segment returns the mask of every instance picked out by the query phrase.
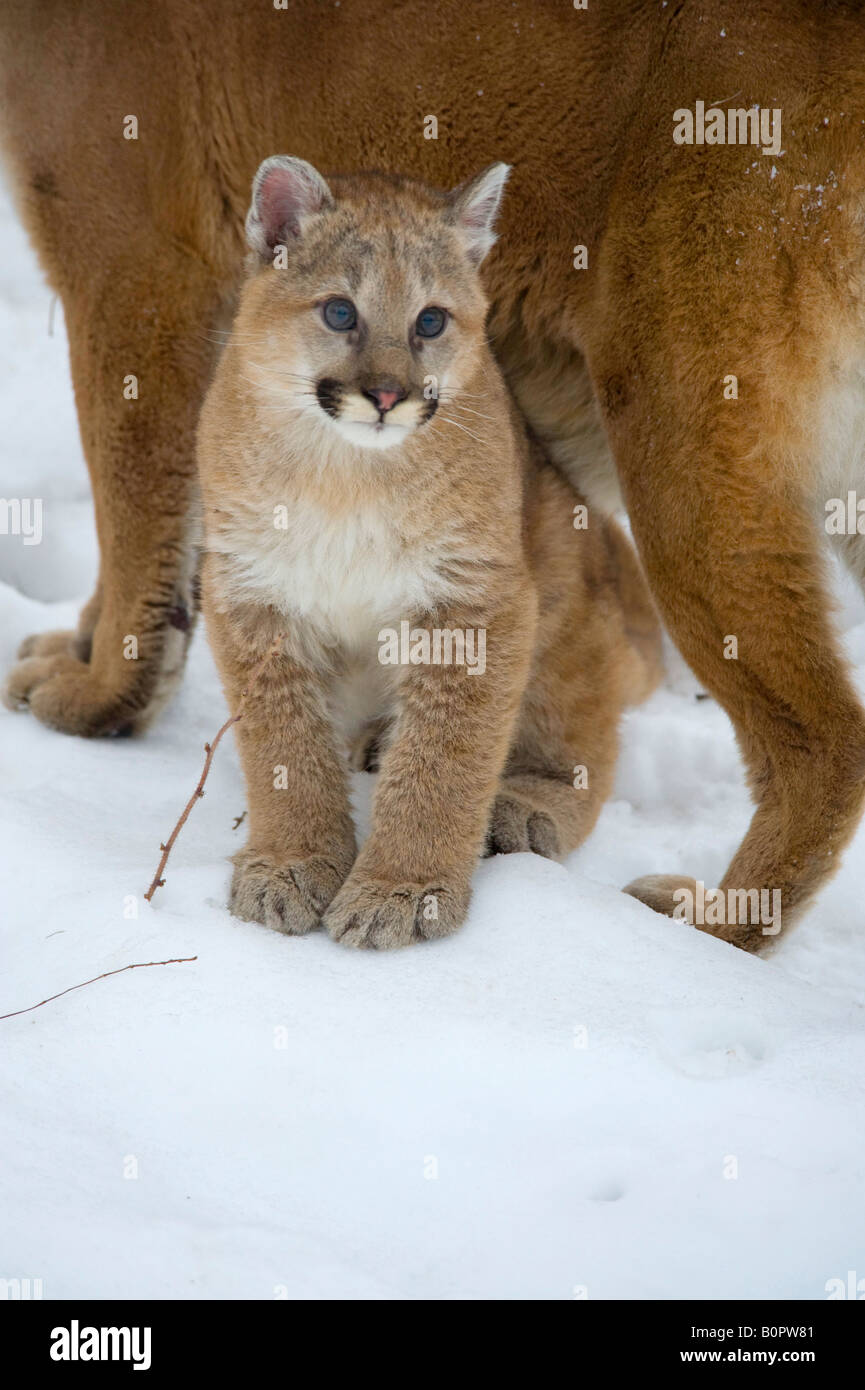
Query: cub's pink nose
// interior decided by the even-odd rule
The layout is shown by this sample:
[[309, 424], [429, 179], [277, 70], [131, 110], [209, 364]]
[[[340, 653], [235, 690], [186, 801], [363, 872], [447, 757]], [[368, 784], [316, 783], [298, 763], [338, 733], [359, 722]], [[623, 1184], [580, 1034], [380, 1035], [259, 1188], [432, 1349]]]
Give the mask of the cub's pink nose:
[[368, 398], [372, 400], [381, 414], [385, 414], [393, 408], [395, 404], [404, 399], [407, 393], [401, 388], [387, 388], [380, 387], [367, 389], [362, 393]]

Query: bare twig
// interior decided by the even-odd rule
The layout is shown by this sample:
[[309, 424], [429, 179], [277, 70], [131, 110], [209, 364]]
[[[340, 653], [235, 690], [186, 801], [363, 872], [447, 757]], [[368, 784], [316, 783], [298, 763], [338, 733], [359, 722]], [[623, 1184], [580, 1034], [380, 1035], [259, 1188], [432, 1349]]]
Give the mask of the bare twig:
[[246, 810], [233, 820], [232, 829], [235, 830], [240, 826], [245, 819], [247, 814]]
[[216, 749], [227, 730], [242, 718], [246, 702], [264, 671], [283, 644], [285, 636], [282, 632], [273, 642], [252, 672], [246, 686], [242, 690], [237, 711], [227, 719], [218, 731], [212, 742], [204, 745], [206, 756], [201, 776], [195, 790], [187, 803], [167, 841], [159, 846], [162, 853], [155, 875], [144, 895], [145, 900], [151, 901], [155, 891], [165, 883], [162, 874], [174, 844], [196, 801], [203, 796], [205, 784]]
[[31, 1006], [0, 1016], [0, 1021], [32, 1011], [69, 993], [103, 979], [132, 969], [177, 963], [185, 963], [196, 961], [198, 956], [187, 958], [178, 958], [162, 961], [133, 963], [121, 968], [103, 973], [89, 980], [70, 987]]
[[195, 803], [204, 793], [204, 787], [210, 768], [215, 750], [227, 730], [240, 716], [236, 714], [230, 717], [221, 727], [212, 742], [204, 745], [206, 756], [201, 776], [192, 796], [186, 805], [167, 841], [160, 844], [162, 854], [154, 877], [144, 895], [145, 900], [151, 901], [157, 888], [162, 887], [165, 881], [162, 874], [173, 846]]

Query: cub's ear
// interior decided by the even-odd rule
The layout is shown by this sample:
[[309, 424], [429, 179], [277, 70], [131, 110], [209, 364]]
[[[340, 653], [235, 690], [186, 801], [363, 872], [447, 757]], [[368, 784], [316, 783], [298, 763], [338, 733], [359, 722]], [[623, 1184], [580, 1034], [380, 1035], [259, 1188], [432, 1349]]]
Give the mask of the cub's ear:
[[278, 155], [267, 159], [260, 166], [253, 181], [252, 200], [246, 222], [246, 235], [249, 246], [264, 260], [271, 260], [275, 246], [289, 242], [301, 233], [303, 220], [308, 216], [323, 211], [335, 203], [326, 181], [310, 163], [291, 156]]
[[450, 194], [451, 216], [462, 234], [468, 255], [473, 264], [479, 265], [497, 239], [493, 229], [507, 179], [512, 166], [499, 162], [489, 166], [472, 179], [458, 186]]

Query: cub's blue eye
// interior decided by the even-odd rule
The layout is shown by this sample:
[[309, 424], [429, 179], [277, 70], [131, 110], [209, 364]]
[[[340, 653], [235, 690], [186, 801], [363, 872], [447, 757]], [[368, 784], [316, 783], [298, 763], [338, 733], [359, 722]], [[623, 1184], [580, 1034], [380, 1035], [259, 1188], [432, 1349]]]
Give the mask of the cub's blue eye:
[[350, 300], [342, 298], [333, 298], [324, 303], [322, 313], [326, 325], [334, 331], [346, 332], [357, 326], [357, 313], [354, 305]]
[[435, 338], [442, 333], [446, 325], [448, 316], [446, 311], [440, 308], [432, 306], [426, 308], [418, 315], [415, 326], [415, 330], [418, 336], [424, 338]]

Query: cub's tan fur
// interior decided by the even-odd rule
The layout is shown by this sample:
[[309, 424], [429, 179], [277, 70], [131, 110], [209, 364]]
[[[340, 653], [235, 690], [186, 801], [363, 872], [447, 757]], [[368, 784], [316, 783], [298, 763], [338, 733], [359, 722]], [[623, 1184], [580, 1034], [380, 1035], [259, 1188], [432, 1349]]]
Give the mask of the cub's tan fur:
[[[619, 714], [626, 697], [644, 693], [659, 672], [657, 624], [633, 561], [628, 602], [620, 583], [630, 555], [611, 525], [574, 529], [575, 492], [524, 433], [485, 338], [486, 303], [478, 274], [507, 170], [500, 164], [450, 195], [384, 175], [323, 178], [300, 160], [274, 158], [258, 172], [247, 228], [254, 256], [236, 320], [201, 416], [199, 457], [206, 532], [203, 595], [208, 631], [232, 706], [251, 672], [282, 631], [287, 635], [236, 728], [249, 795], [249, 843], [236, 858], [230, 900], [234, 913], [293, 933], [306, 932], [322, 918], [333, 937], [353, 946], [387, 947], [453, 932], [466, 914], [473, 866], [483, 849], [565, 855], [589, 833], [611, 784]], [[369, 838], [357, 857], [347, 789], [347, 749], [373, 724], [381, 768]], [[412, 634], [462, 631], [475, 663], [381, 664], [382, 639], [404, 623]], [[353, 327], [328, 327], [333, 309]], [[435, 336], [420, 336], [425, 313], [432, 319]]]

